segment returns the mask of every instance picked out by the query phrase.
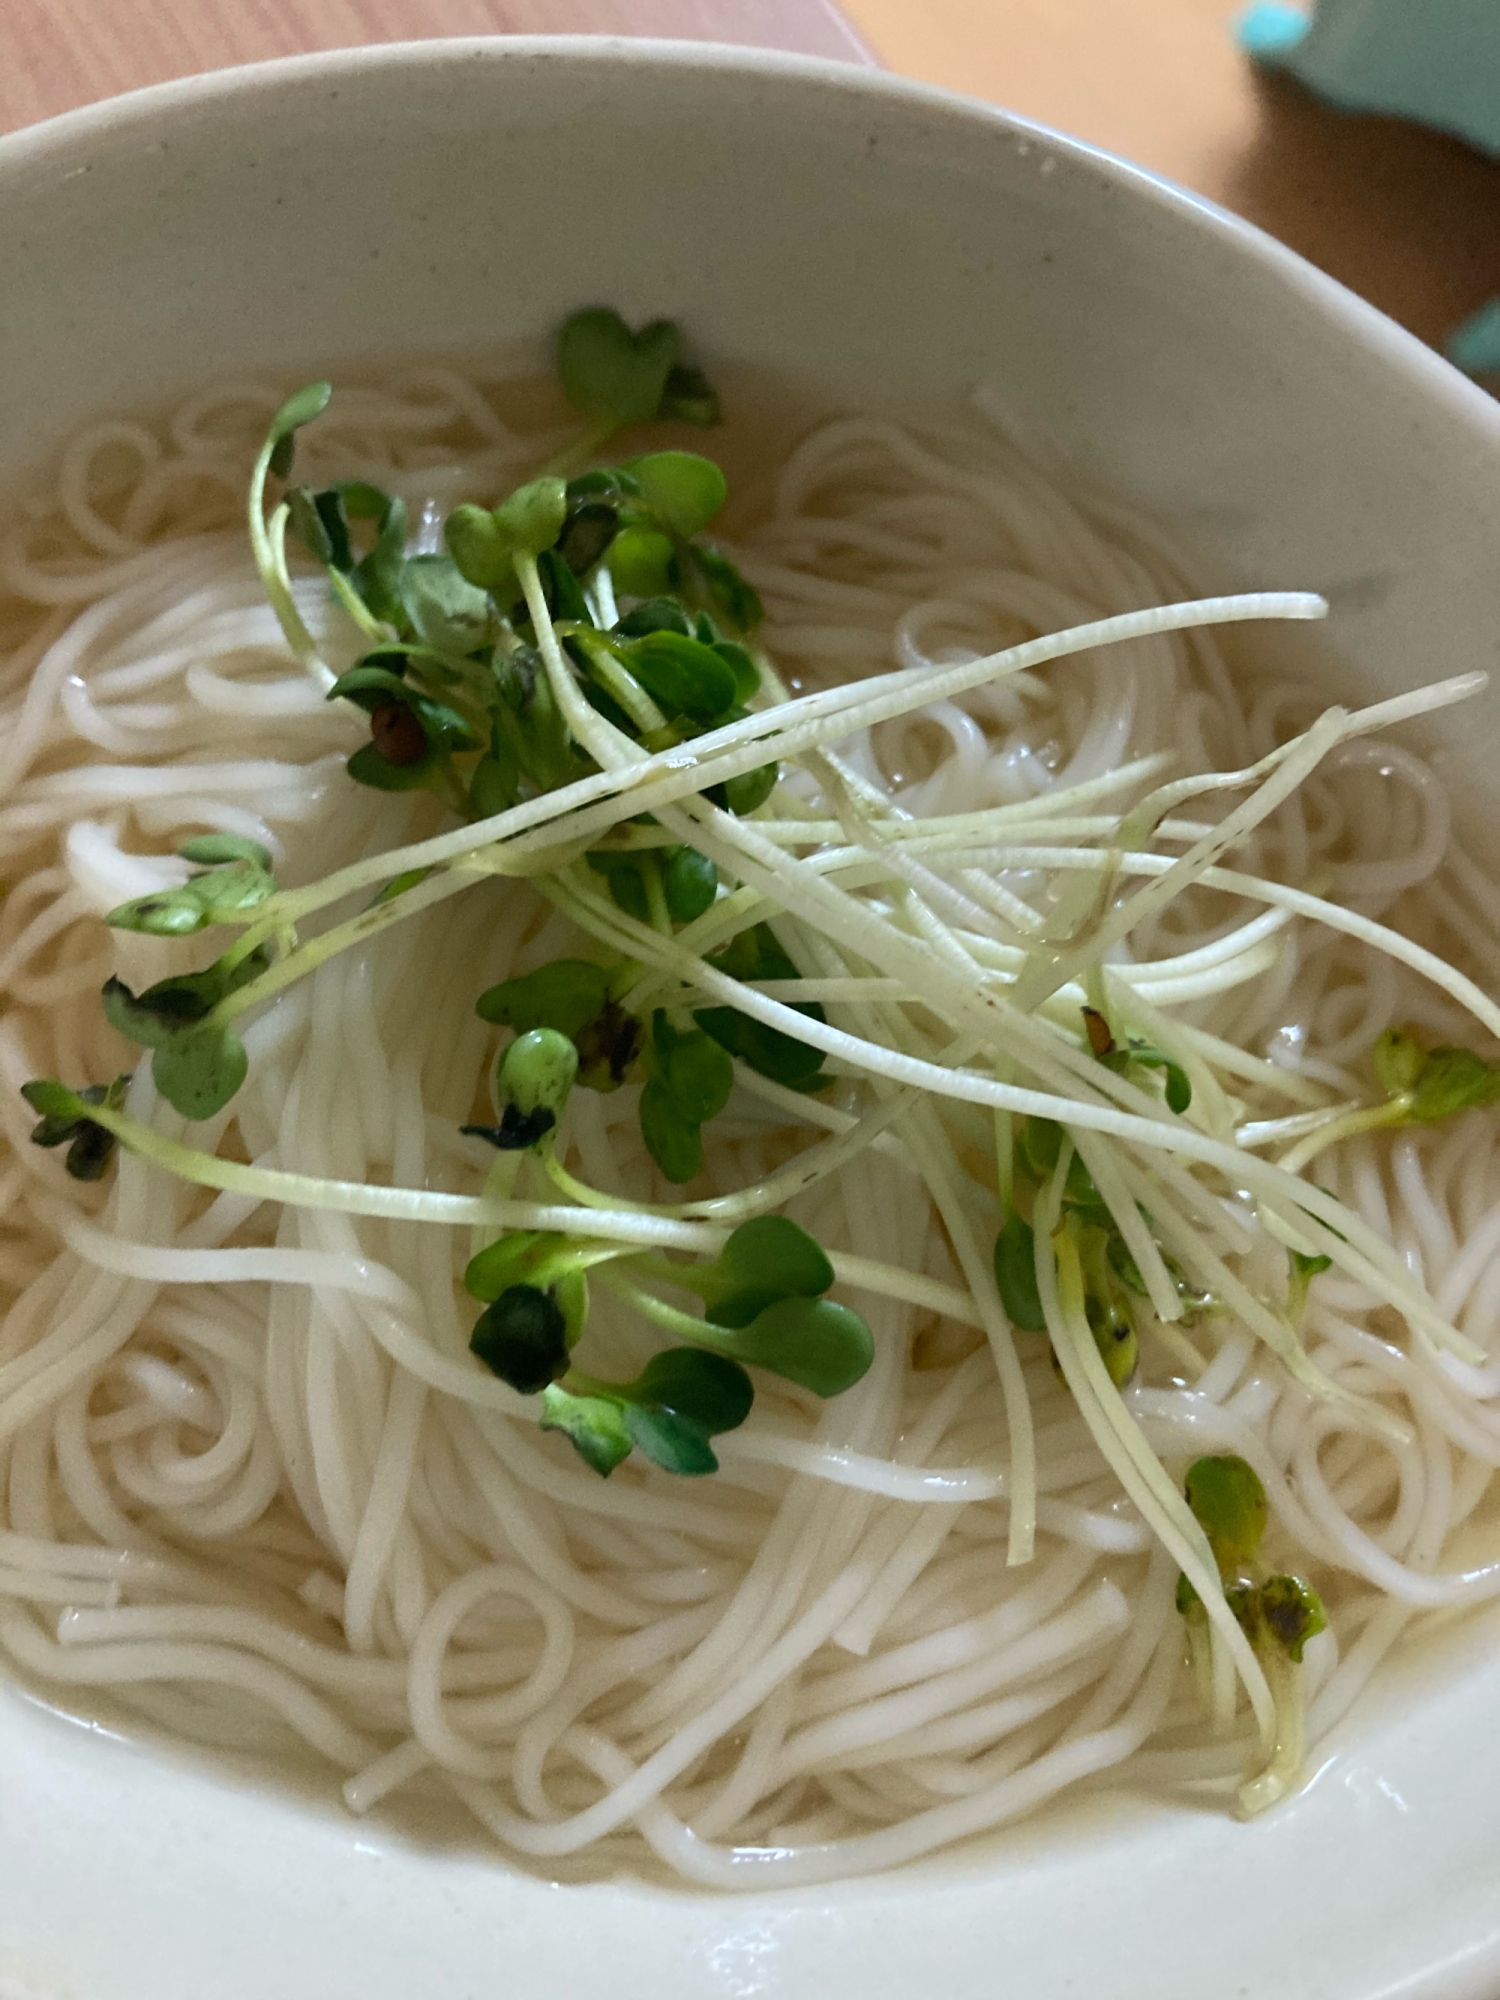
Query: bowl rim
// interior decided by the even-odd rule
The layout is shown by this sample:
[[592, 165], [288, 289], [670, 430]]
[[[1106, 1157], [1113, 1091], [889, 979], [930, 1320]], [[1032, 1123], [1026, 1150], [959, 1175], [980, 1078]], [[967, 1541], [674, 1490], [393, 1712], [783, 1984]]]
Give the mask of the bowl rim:
[[[1265, 232], [1197, 194], [1095, 146], [978, 99], [853, 64], [729, 44], [604, 36], [442, 37], [323, 51], [200, 73], [110, 97], [0, 137], [0, 198], [36, 177], [39, 200], [85, 150], [157, 143], [179, 117], [246, 100], [272, 102], [288, 91], [387, 72], [458, 69], [479, 63], [599, 65], [692, 73], [837, 93], [847, 100], [908, 109], [930, 128], [964, 126], [1013, 136], [1065, 162], [1100, 188], [1117, 192], [1189, 239], [1217, 245], [1257, 272], [1258, 279], [1343, 334], [1386, 370], [1391, 385], [1494, 445], [1500, 468], [1500, 405], [1397, 323]], [[1425, 1969], [1402, 1993], [1420, 1992], [1448, 2000], [1491, 1993], [1500, 1971], [1499, 1929], [1471, 1943], [1467, 1955]], [[171, 1797], [175, 1762], [152, 1752], [154, 1773], [137, 1781], [154, 1796]], [[756, 1900], [713, 1899], [750, 1913]]]
[[1500, 445], [1500, 402], [1384, 312], [1263, 229], [1164, 175], [1000, 105], [881, 68], [752, 45], [650, 37], [571, 34], [436, 37], [348, 46], [218, 68], [145, 86], [63, 112], [0, 136], [0, 194], [19, 177], [60, 168], [71, 153], [104, 140], [127, 140], [183, 112], [383, 70], [459, 68], [479, 62], [621, 64], [642, 69], [690, 70], [809, 86], [914, 110], [936, 120], [986, 125], [1048, 150], [1083, 173], [1235, 252], [1267, 280], [1337, 326], [1424, 396]]

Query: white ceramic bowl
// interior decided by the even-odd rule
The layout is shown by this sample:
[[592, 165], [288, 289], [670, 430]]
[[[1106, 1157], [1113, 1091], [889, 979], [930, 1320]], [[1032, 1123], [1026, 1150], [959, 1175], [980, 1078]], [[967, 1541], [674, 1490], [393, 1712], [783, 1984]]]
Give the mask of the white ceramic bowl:
[[[1230, 582], [1322, 589], [1335, 606], [1328, 638], [1371, 693], [1496, 659], [1500, 613], [1500, 410], [1399, 330], [1265, 238], [1145, 175], [983, 107], [866, 72], [737, 50], [629, 42], [459, 41], [372, 49], [230, 72], [108, 103], [0, 142], [3, 458], [13, 476], [84, 419], [226, 373], [483, 348], [545, 331], [586, 300], [683, 320], [697, 349], [794, 373], [851, 405], [952, 404], [981, 377], [998, 377], [1031, 425], [1188, 534]], [[1500, 1768], [1493, 1723], [1500, 1686], [1493, 1621], [1470, 1624], [1384, 1686], [1307, 1793], [1254, 1827], [1188, 1811], [1091, 1805], [1013, 1831], [988, 1852], [877, 1883], [740, 1900], [622, 1886], [552, 1889], [478, 1853], [436, 1853], [3, 1700], [3, 2000], [456, 2000], [499, 1993], [509, 2000], [726, 2000], [753, 1995], [840, 2000], [1229, 2000], [1493, 2000], [1500, 1987]], [[1453, 775], [1488, 804], [1499, 799], [1500, 689], [1450, 723]]]

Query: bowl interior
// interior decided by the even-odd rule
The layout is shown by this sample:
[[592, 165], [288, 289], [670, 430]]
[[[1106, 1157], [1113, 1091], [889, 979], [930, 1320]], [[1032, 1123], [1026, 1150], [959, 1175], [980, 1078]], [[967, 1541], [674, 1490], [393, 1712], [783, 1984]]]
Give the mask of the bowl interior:
[[[847, 407], [951, 408], [988, 380], [1020, 423], [1180, 529], [1229, 584], [1319, 589], [1333, 602], [1329, 640], [1369, 698], [1493, 660], [1500, 623], [1500, 413], [1407, 336], [1266, 240], [1128, 168], [980, 107], [834, 65], [681, 45], [518, 42], [389, 47], [188, 81], [60, 120], [0, 144], [0, 255], [11, 274], [0, 319], [0, 447], [12, 475], [42, 458], [81, 420], [233, 374], [487, 349], [540, 337], [577, 304], [608, 300], [632, 319], [678, 317], [700, 351], [769, 368]], [[311, 1997], [470, 1993], [502, 1962], [516, 2000], [573, 1991], [606, 1951], [615, 1995], [993, 1993], [996, 1964], [1023, 1965], [1030, 2000], [1085, 1990], [1096, 2000], [1185, 2000], [1204, 1991], [1480, 1994], [1500, 1962], [1500, 1934], [1473, 1856], [1500, 1843], [1500, 1803], [1462, 1746], [1498, 1686], [1472, 1646], [1408, 1726], [1384, 1725], [1273, 1823], [1246, 1831], [1186, 1811], [1123, 1817], [1096, 1806], [1006, 1845], [999, 1872], [923, 1870], [897, 1884], [735, 1901], [617, 1887], [560, 1894], [486, 1861], [426, 1855], [80, 1731], [6, 1701], [12, 1827], [33, 1803], [35, 1835], [13, 1841], [14, 1971], [116, 2000], [289, 1991], [284, 1971], [298, 1953]], [[1447, 723], [1446, 754], [1459, 787], [1493, 802], [1500, 690]], [[1362, 1921], [1385, 1880], [1421, 1914], [1396, 1938]], [[1288, 1978], [1313, 1953], [1317, 1983]], [[1105, 1833], [1121, 1850], [1100, 1872]]]

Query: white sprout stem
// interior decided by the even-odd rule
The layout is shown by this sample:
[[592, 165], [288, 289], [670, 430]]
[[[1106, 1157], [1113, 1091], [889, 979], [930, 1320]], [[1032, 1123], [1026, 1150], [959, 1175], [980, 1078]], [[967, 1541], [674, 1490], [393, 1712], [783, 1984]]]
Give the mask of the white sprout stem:
[[[649, 956], [677, 971], [683, 982], [848, 1063], [854, 1069], [936, 1095], [1097, 1131], [1154, 1151], [1179, 1155], [1219, 1169], [1230, 1186], [1248, 1185], [1263, 1198], [1303, 1207], [1322, 1228], [1322, 1247], [1336, 1262], [1366, 1284], [1372, 1271], [1381, 1273], [1376, 1289], [1440, 1345], [1466, 1357], [1474, 1348], [1435, 1308], [1390, 1247], [1345, 1207], [1313, 1185], [1161, 1111], [1156, 1117], [1004, 1083], [967, 1069], [954, 1069], [802, 1016], [711, 967], [591, 897], [579, 893], [573, 907], [586, 926], [636, 955]], [[941, 970], [928, 955], [922, 961], [929, 986], [928, 1006], [943, 1007]], [[972, 1007], [956, 1007], [955, 1028], [971, 1025]], [[1104, 1086], [1120, 1081], [1101, 1069], [1098, 1082]], [[921, 972], [903, 964], [902, 970], [920, 978]], [[1309, 1365], [1297, 1349], [1299, 1369]]]
[[1017, 983], [1016, 1004], [1030, 1010], [1058, 986], [1127, 935], [1140, 921], [1158, 912], [1289, 797], [1335, 745], [1359, 735], [1467, 698], [1485, 685], [1485, 676], [1472, 674], [1454, 678], [1351, 714], [1337, 708], [1328, 710], [1305, 732], [1245, 772], [1233, 774], [1232, 782], [1245, 782], [1274, 765], [1252, 796], [1230, 812], [1211, 833], [1188, 849], [1156, 880], [1104, 916], [1083, 943], [1031, 965]]
[[949, 670], [913, 670], [881, 677], [879, 696], [869, 696], [866, 682], [805, 695], [614, 770], [603, 770], [486, 819], [351, 865], [318, 884], [319, 906], [416, 869], [441, 866], [485, 848], [538, 835], [565, 820], [572, 822], [556, 838], [589, 842], [622, 820], [653, 810], [777, 758], [795, 756], [937, 701], [1047, 662], [1144, 636], [1238, 622], [1325, 617], [1327, 602], [1310, 593], [1255, 593], [1200, 600], [1124, 614], [1046, 636]]
[[1262, 1668], [1226, 1601], [1217, 1565], [1202, 1528], [1125, 1407], [1099, 1353], [1086, 1317], [1083, 1278], [1076, 1247], [1060, 1223], [1063, 1190], [1073, 1150], [1065, 1139], [1055, 1171], [1039, 1196], [1034, 1231], [1038, 1294], [1064, 1377], [1096, 1444], [1147, 1525], [1179, 1565], [1200, 1598], [1215, 1631], [1228, 1650], [1249, 1697], [1265, 1755], [1272, 1753], [1275, 1737], [1275, 1703]]

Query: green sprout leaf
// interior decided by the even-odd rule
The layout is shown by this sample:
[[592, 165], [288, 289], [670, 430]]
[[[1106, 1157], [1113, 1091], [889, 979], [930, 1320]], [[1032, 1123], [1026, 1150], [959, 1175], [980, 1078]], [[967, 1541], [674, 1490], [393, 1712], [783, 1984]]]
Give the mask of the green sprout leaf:
[[596, 850], [585, 856], [590, 869], [606, 877], [614, 903], [623, 911], [643, 923], [651, 922], [651, 904], [647, 886], [649, 876], [658, 871], [668, 914], [675, 923], [690, 923], [712, 906], [717, 894], [718, 876], [714, 863], [692, 847], [675, 846], [647, 851]]
[[735, 700], [737, 704], [748, 701], [760, 690], [761, 680], [759, 669], [748, 649], [736, 642], [725, 640], [713, 640], [713, 649], [729, 666], [735, 678]]
[[1241, 1587], [1226, 1592], [1226, 1600], [1258, 1653], [1277, 1652], [1300, 1665], [1307, 1641], [1327, 1628], [1327, 1613], [1318, 1592], [1304, 1579], [1290, 1574], [1275, 1574], [1257, 1587]]
[[541, 1264], [567, 1240], [555, 1232], [531, 1231], [511, 1231], [474, 1254], [466, 1267], [463, 1283], [470, 1295], [484, 1302], [493, 1302], [510, 1286], [521, 1283], [538, 1284]]
[[289, 476], [293, 463], [296, 431], [322, 414], [332, 397], [332, 385], [324, 381], [309, 384], [295, 392], [283, 403], [273, 417], [267, 435], [267, 443], [270, 447], [268, 470], [283, 481]]
[[518, 488], [494, 513], [494, 520], [515, 551], [537, 556], [554, 545], [562, 531], [568, 512], [566, 482], [554, 475], [544, 475]]
[[657, 1354], [633, 1382], [617, 1384], [574, 1373], [544, 1391], [541, 1428], [564, 1430], [587, 1463], [606, 1477], [634, 1446], [660, 1467], [679, 1476], [702, 1476], [718, 1469], [709, 1438], [741, 1424], [753, 1403], [753, 1386], [741, 1367], [724, 1357], [694, 1348], [677, 1348]]
[[153, 1051], [152, 1074], [157, 1087], [178, 1112], [189, 1119], [202, 1120], [213, 1116], [237, 1094], [248, 1072], [248, 1056], [241, 1040], [227, 1027], [206, 1027], [177, 1035]]
[[738, 816], [744, 816], [753, 812], [769, 798], [779, 779], [779, 764], [771, 763], [740, 774], [719, 784], [706, 788], [704, 795], [710, 802]]
[[355, 666], [335, 681], [326, 698], [350, 700], [370, 715], [371, 741], [347, 760], [346, 769], [355, 781], [386, 792], [418, 789], [442, 772], [451, 753], [480, 748], [480, 740], [468, 720], [454, 708], [420, 692], [389, 667], [365, 663]]
[[763, 1216], [736, 1227], [715, 1260], [699, 1264], [680, 1264], [649, 1256], [639, 1260], [640, 1267], [702, 1297], [706, 1305], [701, 1340], [714, 1351], [741, 1363], [763, 1367], [826, 1397], [841, 1393], [864, 1375], [873, 1357], [873, 1341], [866, 1323], [850, 1309], [821, 1297], [835, 1279], [832, 1264], [816, 1240], [785, 1216]]
[[216, 831], [192, 838], [179, 848], [180, 857], [209, 867], [246, 861], [268, 872], [272, 866], [272, 856], [264, 846], [253, 839], [227, 832]]
[[675, 631], [685, 636], [693, 636], [691, 625], [686, 612], [674, 598], [663, 595], [646, 598], [621, 617], [612, 629], [614, 636], [636, 639], [657, 630]]
[[581, 1032], [601, 1015], [609, 999], [609, 975], [605, 968], [581, 959], [561, 959], [487, 989], [476, 1003], [476, 1012], [486, 1021], [511, 1028], [522, 1034], [538, 1028], [552, 1028], [576, 1043]]
[[1183, 1486], [1188, 1505], [1204, 1531], [1226, 1582], [1256, 1560], [1267, 1523], [1268, 1509], [1264, 1487], [1251, 1465], [1236, 1455], [1202, 1457], [1190, 1467]]
[[621, 529], [608, 550], [607, 564], [614, 587], [626, 596], [654, 599], [670, 591], [677, 578], [677, 550], [670, 536], [654, 528], [630, 526]]
[[714, 1334], [714, 1348], [742, 1363], [763, 1367], [826, 1398], [841, 1394], [864, 1376], [874, 1357], [874, 1341], [864, 1320], [849, 1308], [828, 1299], [788, 1295], [764, 1307], [752, 1320], [730, 1334]]
[[589, 852], [585, 857], [590, 869], [606, 878], [612, 898], [618, 908], [641, 923], [650, 923], [650, 908], [645, 881], [645, 869], [656, 865], [654, 855], [604, 850]]
[[673, 1103], [670, 1094], [653, 1078], [643, 1087], [639, 1108], [639, 1121], [643, 1140], [649, 1153], [669, 1181], [679, 1184], [691, 1181], [700, 1170], [702, 1163], [701, 1129], [698, 1122], [683, 1117]]
[[1470, 1050], [1446, 1045], [1426, 1051], [1410, 1028], [1391, 1028], [1378, 1037], [1372, 1051], [1372, 1064], [1378, 1081], [1404, 1115], [1404, 1122], [1435, 1123], [1464, 1110], [1485, 1106], [1500, 1098], [1500, 1064], [1492, 1065]]
[[646, 421], [657, 415], [679, 352], [679, 334], [672, 322], [656, 320], [635, 334], [612, 308], [593, 308], [574, 313], [564, 324], [558, 338], [557, 363], [566, 396], [586, 418], [615, 427]]
[[618, 509], [606, 499], [574, 499], [570, 492], [568, 511], [554, 551], [576, 578], [586, 576], [604, 557], [619, 530], [620, 519]]
[[518, 801], [520, 764], [515, 751], [497, 724], [492, 727], [491, 748], [470, 773], [468, 788], [468, 817], [476, 821], [490, 818], [511, 808]]
[[448, 551], [463, 578], [476, 587], [487, 592], [515, 589], [514, 547], [498, 524], [492, 511], [474, 503], [464, 503], [450, 513], [444, 523], [444, 540]]
[[685, 1119], [701, 1125], [724, 1108], [733, 1086], [733, 1070], [721, 1049], [705, 1034], [698, 1031], [680, 1032], [672, 1026], [664, 1010], [657, 1010], [653, 1018], [652, 1049], [653, 1079], [667, 1093], [675, 1110]]
[[676, 1348], [656, 1354], [633, 1383], [624, 1386], [625, 1424], [634, 1444], [659, 1467], [680, 1476], [698, 1476], [718, 1470], [718, 1462], [707, 1440], [742, 1424], [753, 1403], [753, 1385], [738, 1364], [716, 1354], [690, 1348]]
[[674, 922], [685, 924], [693, 921], [709, 909], [716, 899], [718, 880], [717, 869], [713, 861], [690, 846], [680, 846], [667, 851], [663, 858], [663, 886], [668, 910]]
[[994, 1274], [1002, 1305], [1012, 1325], [1023, 1330], [1035, 1332], [1046, 1331], [1046, 1321], [1038, 1291], [1035, 1266], [1034, 1233], [1030, 1224], [1012, 1208], [997, 1236], [994, 1252]]
[[481, 591], [514, 593], [519, 589], [514, 560], [523, 553], [536, 557], [553, 546], [563, 529], [568, 514], [567, 485], [559, 476], [545, 475], [517, 489], [494, 511], [468, 502], [453, 510], [444, 522], [444, 538], [449, 553], [462, 577]]
[[131, 1078], [123, 1074], [107, 1085], [92, 1085], [75, 1092], [55, 1080], [37, 1080], [21, 1086], [21, 1094], [30, 1107], [42, 1114], [29, 1135], [32, 1143], [44, 1148], [69, 1147], [63, 1164], [72, 1178], [89, 1183], [101, 1179], [107, 1169], [117, 1144], [115, 1135], [87, 1115], [91, 1108], [119, 1109]]
[[1309, 1255], [1293, 1250], [1290, 1254], [1294, 1269], [1300, 1279], [1307, 1281], [1330, 1268], [1332, 1263], [1332, 1257], [1326, 1254]]
[[641, 497], [671, 533], [685, 540], [699, 532], [720, 511], [727, 497], [727, 484], [719, 465], [699, 454], [682, 451], [662, 451], [630, 459], [625, 467], [637, 483]]
[[565, 1313], [550, 1293], [528, 1284], [516, 1284], [501, 1292], [480, 1316], [470, 1337], [470, 1349], [490, 1371], [522, 1394], [537, 1394], [568, 1371], [568, 1351]]
[[[511, 1133], [532, 1132], [532, 1138], [504, 1140], [507, 1150], [515, 1145], [532, 1146], [553, 1129], [566, 1103], [579, 1069], [579, 1056], [572, 1039], [555, 1029], [538, 1027], [519, 1035], [505, 1050], [498, 1061], [496, 1076], [497, 1092], [504, 1118], [509, 1116]], [[537, 1123], [545, 1113], [545, 1123]]]
[[1192, 1085], [1183, 1067], [1157, 1047], [1132, 1036], [1123, 1047], [1115, 1045], [1103, 1017], [1092, 1008], [1083, 1008], [1083, 1012], [1091, 1046], [1098, 1060], [1117, 1074], [1124, 1075], [1133, 1067], [1163, 1071], [1165, 1083], [1165, 1099], [1169, 1109], [1179, 1116], [1185, 1113], [1192, 1102]]
[[227, 833], [199, 836], [178, 851], [188, 860], [215, 864], [174, 887], [151, 893], [110, 910], [105, 921], [113, 927], [160, 936], [188, 936], [212, 925], [245, 917], [276, 890], [269, 851], [255, 841]]
[[758, 595], [726, 555], [709, 545], [694, 542], [688, 550], [689, 561], [695, 569], [711, 603], [737, 631], [752, 632], [764, 618], [764, 608]]
[[1371, 1059], [1377, 1082], [1392, 1098], [1403, 1096], [1413, 1088], [1426, 1059], [1426, 1050], [1411, 1029], [1395, 1027], [1383, 1031], [1374, 1044]]
[[[695, 1011], [694, 1022], [730, 1054], [757, 1071], [790, 1088], [806, 1091], [817, 1090], [827, 1079], [821, 1075], [822, 1052], [773, 1027], [760, 1022], [732, 1007], [719, 1007]], [[707, 959], [708, 965], [744, 982], [799, 978], [799, 970], [780, 946], [768, 924], [759, 924], [739, 933], [724, 951]], [[796, 1003], [794, 1011], [820, 1023], [827, 1019], [823, 1009], [818, 1003]]]
[[415, 636], [439, 653], [466, 656], [494, 642], [496, 625], [494, 609], [486, 592], [468, 580], [450, 555], [432, 554], [410, 557], [401, 565], [397, 585], [400, 604]]
[[[1021, 1128], [1019, 1142], [1020, 1157], [1035, 1181], [1042, 1182], [1055, 1170], [1060, 1156], [1064, 1128], [1052, 1120], [1032, 1116], [1027, 1118]], [[1110, 1225], [1108, 1210], [1080, 1155], [1075, 1152], [1069, 1166], [1064, 1189], [1064, 1198], [1069, 1207], [1087, 1217], [1097, 1217], [1102, 1224]]]
[[701, 1125], [722, 1110], [733, 1088], [733, 1067], [726, 1053], [705, 1033], [695, 1030], [683, 1034], [671, 1025], [664, 1010], [656, 1010], [648, 1053], [651, 1072], [642, 1092], [639, 1109], [640, 1129], [649, 1153], [668, 1179], [678, 1184], [692, 1179], [702, 1166]]
[[693, 365], [678, 363], [669, 371], [658, 414], [664, 418], [675, 418], [705, 427], [711, 427], [720, 423], [720, 404], [718, 396], [701, 369]]
[[671, 1280], [704, 1299], [706, 1315], [714, 1324], [728, 1328], [746, 1328], [766, 1307], [788, 1298], [817, 1298], [834, 1283], [833, 1267], [818, 1241], [788, 1217], [758, 1216], [736, 1227], [715, 1259], [708, 1263], [669, 1266]]
[[153, 1050], [152, 1074], [159, 1090], [180, 1113], [195, 1120], [212, 1116], [236, 1094], [248, 1070], [244, 1046], [229, 1028], [207, 1025], [207, 1018], [218, 1003], [257, 976], [267, 963], [264, 947], [229, 966], [222, 960], [198, 973], [173, 976], [137, 994], [115, 977], [101, 989], [105, 1015], [121, 1034]]
[[736, 694], [735, 672], [713, 647], [705, 646], [693, 638], [674, 631], [658, 629], [624, 644], [622, 649], [630, 672], [667, 716], [684, 715], [696, 721], [712, 721], [734, 705]]
[[555, 1383], [543, 1389], [540, 1429], [557, 1429], [567, 1435], [584, 1462], [605, 1478], [632, 1451], [633, 1440], [626, 1426], [624, 1404], [613, 1399], [572, 1393]]
[[342, 498], [335, 488], [314, 494], [306, 487], [294, 487], [285, 496], [291, 527], [314, 558], [328, 567], [347, 573], [354, 566], [349, 525]]
[[348, 581], [374, 617], [392, 625], [400, 625], [402, 614], [399, 585], [404, 562], [407, 533], [407, 513], [405, 503], [399, 496], [389, 496], [362, 482], [346, 482], [341, 489], [347, 513], [352, 516], [371, 515], [377, 520], [377, 531], [373, 545], [354, 565]]
[[1410, 1118], [1417, 1123], [1436, 1123], [1460, 1111], [1489, 1104], [1500, 1095], [1500, 1066], [1492, 1066], [1467, 1049], [1454, 1047], [1438, 1047], [1428, 1053], [1411, 1088]]
[[1268, 1634], [1292, 1661], [1300, 1664], [1307, 1641], [1327, 1628], [1326, 1610], [1317, 1591], [1302, 1578], [1288, 1574], [1277, 1574], [1268, 1579], [1258, 1590], [1260, 1619]]

